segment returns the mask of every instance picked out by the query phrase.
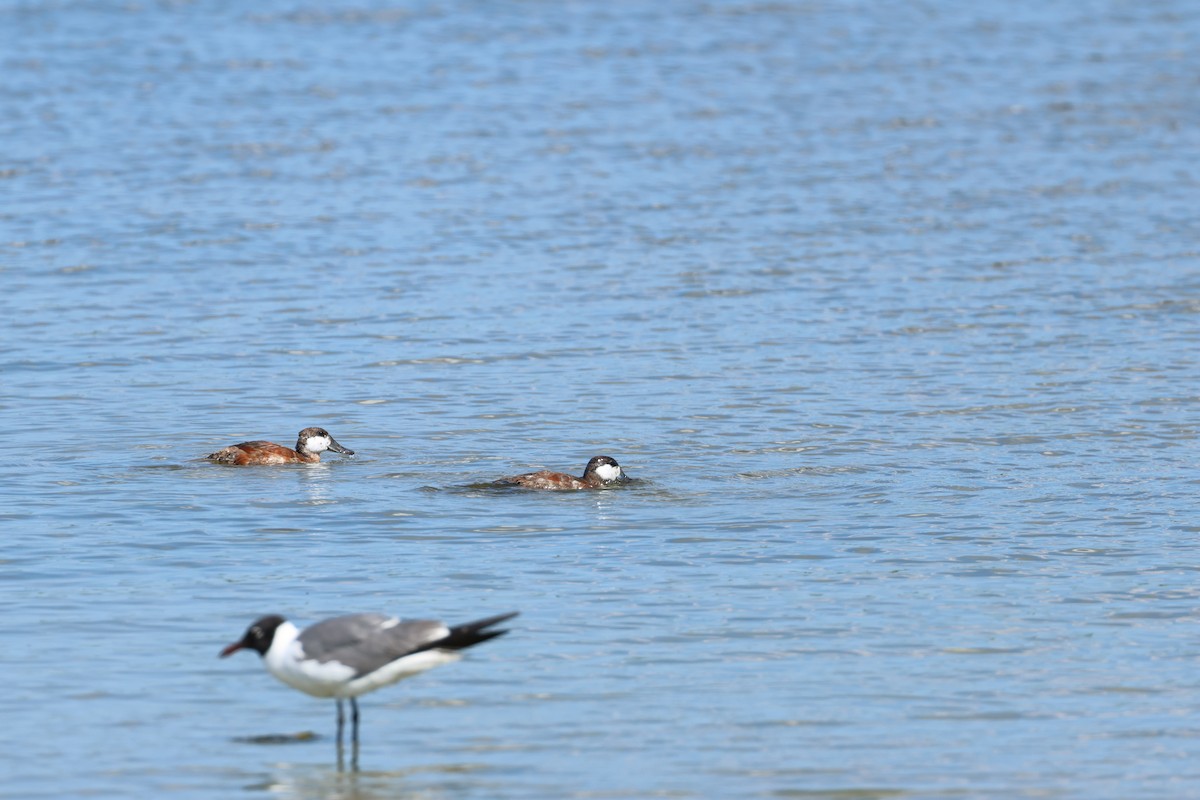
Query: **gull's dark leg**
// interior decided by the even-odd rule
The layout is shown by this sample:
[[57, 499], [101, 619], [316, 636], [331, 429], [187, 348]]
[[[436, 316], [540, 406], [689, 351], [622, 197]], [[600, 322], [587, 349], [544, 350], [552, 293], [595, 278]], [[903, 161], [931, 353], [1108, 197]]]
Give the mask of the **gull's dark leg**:
[[337, 735], [336, 733], [337, 744], [339, 748], [342, 746], [343, 738], [344, 719], [343, 704], [343, 700], [339, 698], [336, 700], [337, 706]]
[[337, 768], [339, 772], [343, 770], [344, 757], [343, 752], [343, 737], [344, 719], [343, 704], [340, 698], [336, 700], [337, 706], [337, 729], [336, 738]]
[[351, 698], [350, 701], [352, 717], [352, 769], [357, 770], [358, 766], [359, 742], [359, 710], [357, 705], [356, 698]]

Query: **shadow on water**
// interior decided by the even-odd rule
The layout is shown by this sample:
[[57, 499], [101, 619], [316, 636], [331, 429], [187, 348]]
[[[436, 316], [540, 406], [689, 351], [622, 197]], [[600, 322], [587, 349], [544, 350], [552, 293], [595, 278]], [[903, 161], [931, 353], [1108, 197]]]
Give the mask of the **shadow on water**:
[[321, 737], [310, 731], [301, 732], [284, 734], [268, 734], [238, 737], [234, 737], [232, 741], [245, 744], [266, 745], [274, 745], [318, 741]]

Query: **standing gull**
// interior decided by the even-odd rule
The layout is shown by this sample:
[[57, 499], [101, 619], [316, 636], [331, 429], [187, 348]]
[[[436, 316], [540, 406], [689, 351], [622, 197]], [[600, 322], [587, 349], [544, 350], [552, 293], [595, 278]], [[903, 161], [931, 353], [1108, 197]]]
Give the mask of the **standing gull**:
[[509, 632], [492, 627], [518, 615], [516, 611], [450, 627], [439, 621], [427, 620], [404, 621], [384, 614], [362, 613], [327, 619], [302, 630], [278, 615], [263, 616], [252, 624], [241, 639], [225, 647], [219, 655], [223, 658], [245, 648], [258, 652], [268, 672], [286, 684], [312, 696], [337, 699], [337, 740], [340, 760], [344, 722], [342, 699], [350, 699], [352, 719], [352, 741], [357, 752], [359, 715], [356, 697], [441, 665], [459, 660], [462, 650]]

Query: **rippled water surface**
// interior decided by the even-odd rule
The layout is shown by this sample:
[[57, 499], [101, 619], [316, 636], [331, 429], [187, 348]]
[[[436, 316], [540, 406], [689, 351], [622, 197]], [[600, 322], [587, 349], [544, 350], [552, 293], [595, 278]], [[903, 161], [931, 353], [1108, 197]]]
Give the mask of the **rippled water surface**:
[[[1200, 795], [1196, 475], [1200, 321], [1198, 7], [1188, 2], [516, 2], [62, 2], [0, 4], [0, 412], [8, 454], [0, 470], [1, 794], [7, 797], [554, 798], [1176, 798]], [[215, 658], [258, 615], [278, 611], [300, 623], [365, 609], [463, 621], [519, 608], [512, 632], [447, 667], [363, 698], [361, 771], [337, 770], [333, 706], [278, 685], [251, 655]], [[359, 455], [308, 466], [238, 470], [198, 458], [227, 443], [264, 438], [287, 444], [306, 425], [322, 425]], [[577, 472], [595, 453], [614, 455], [635, 481], [618, 489], [564, 495], [493, 489], [492, 478], [544, 467]]]

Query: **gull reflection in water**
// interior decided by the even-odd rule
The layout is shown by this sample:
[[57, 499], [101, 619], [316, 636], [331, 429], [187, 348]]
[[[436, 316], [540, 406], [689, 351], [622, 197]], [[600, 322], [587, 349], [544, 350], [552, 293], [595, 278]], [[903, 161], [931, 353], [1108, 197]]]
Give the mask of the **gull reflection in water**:
[[488, 765], [461, 763], [418, 765], [396, 770], [360, 770], [354, 767], [346, 771], [340, 764], [336, 769], [314, 765], [294, 764], [279, 765], [274, 776], [260, 784], [249, 788], [267, 792], [274, 798], [289, 800], [399, 800], [423, 798], [450, 792], [456, 794], [485, 792], [501, 796], [503, 787], [482, 778], [484, 773], [491, 769]]

